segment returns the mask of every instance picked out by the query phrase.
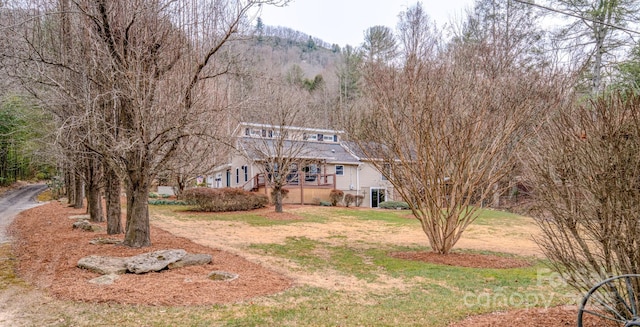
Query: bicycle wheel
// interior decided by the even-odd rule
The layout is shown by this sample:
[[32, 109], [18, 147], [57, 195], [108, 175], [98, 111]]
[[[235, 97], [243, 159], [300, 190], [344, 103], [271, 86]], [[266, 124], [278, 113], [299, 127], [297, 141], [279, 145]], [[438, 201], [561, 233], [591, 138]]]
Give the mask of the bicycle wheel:
[[616, 326], [627, 327], [640, 326], [640, 317], [637, 315], [640, 307], [638, 296], [640, 293], [640, 274], [629, 274], [617, 276], [604, 280], [596, 285], [585, 295], [580, 306], [578, 316], [578, 327], [603, 326]]

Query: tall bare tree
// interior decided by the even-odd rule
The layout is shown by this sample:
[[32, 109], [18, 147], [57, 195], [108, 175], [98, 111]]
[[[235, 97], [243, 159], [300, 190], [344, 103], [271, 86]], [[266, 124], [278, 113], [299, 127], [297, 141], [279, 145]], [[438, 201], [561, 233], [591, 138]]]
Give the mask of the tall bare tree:
[[[494, 191], [493, 187], [510, 172], [516, 162], [514, 154], [527, 138], [536, 118], [558, 101], [561, 89], [552, 84], [553, 76], [540, 72], [534, 72], [514, 66], [504, 68], [501, 75], [491, 77], [483, 63], [493, 54], [484, 47], [466, 46], [462, 44], [443, 50], [437, 46], [438, 35], [424, 36], [412, 32], [430, 30], [421, 25], [429, 22], [427, 18], [417, 19], [419, 6], [403, 20], [404, 44], [415, 45], [406, 48], [401, 69], [379, 66], [366, 70], [365, 97], [360, 114], [365, 115], [360, 123], [347, 128], [360, 149], [392, 184], [420, 222], [434, 252], [448, 254], [466, 229], [477, 218], [477, 210]], [[430, 40], [431, 44], [418, 44], [423, 40]], [[412, 34], [419, 38], [411, 40]]]
[[252, 110], [255, 114], [251, 116], [252, 121], [264, 124], [265, 134], [260, 137], [249, 137], [239, 139], [238, 150], [250, 160], [257, 164], [262, 174], [264, 174], [267, 187], [271, 188], [272, 202], [274, 203], [276, 212], [283, 212], [284, 187], [292, 181], [301, 182], [301, 172], [309, 160], [309, 145], [304, 140], [304, 132], [298, 127], [306, 127], [313, 122], [314, 116], [308, 109], [309, 93], [296, 85], [285, 83], [285, 79], [275, 79], [265, 83], [260, 83], [252, 93], [252, 98], [247, 105], [259, 110]]
[[631, 33], [624, 28], [634, 25], [638, 21], [640, 10], [640, 2], [633, 0], [599, 0], [593, 1], [571, 0], [546, 0], [549, 5], [565, 13], [559, 18], [568, 23], [557, 31], [557, 38], [562, 41], [564, 47], [571, 49], [571, 54], [575, 61], [584, 69], [588, 90], [591, 94], [596, 95], [603, 90], [607, 75], [607, 69], [622, 54], [618, 51], [624, 47], [635, 45], [634, 39], [638, 33]]
[[[150, 245], [149, 220], [147, 201], [148, 192], [155, 175], [177, 154], [183, 139], [200, 137], [206, 133], [210, 111], [205, 88], [229, 70], [221, 54], [225, 44], [240, 36], [248, 11], [258, 4], [280, 4], [287, 1], [255, 0], [224, 1], [215, 3], [200, 1], [123, 1], [113, 0], [83, 1], [79, 0], [72, 3], [66, 17], [73, 22], [69, 34], [74, 45], [70, 64], [59, 55], [56, 38], [45, 38], [50, 44], [43, 46], [42, 37], [57, 26], [55, 19], [51, 25], [39, 26], [39, 33], [18, 33], [20, 49], [12, 59], [16, 62], [23, 62], [27, 68], [41, 66], [47, 69], [31, 75], [39, 87], [33, 93], [56, 93], [73, 106], [72, 120], [86, 130], [82, 142], [91, 151], [102, 156], [125, 182], [127, 198], [127, 216], [125, 245], [137, 247]], [[45, 0], [33, 2], [39, 9], [30, 13], [36, 21], [46, 17], [61, 17], [55, 5]], [[80, 85], [73, 88], [63, 82], [65, 73]]]

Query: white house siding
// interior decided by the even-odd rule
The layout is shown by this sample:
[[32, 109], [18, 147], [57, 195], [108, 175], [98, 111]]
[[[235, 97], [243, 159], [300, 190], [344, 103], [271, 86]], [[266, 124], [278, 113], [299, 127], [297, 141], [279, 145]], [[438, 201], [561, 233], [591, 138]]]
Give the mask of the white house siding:
[[343, 175], [336, 175], [336, 189], [344, 191], [346, 192], [351, 190], [355, 191], [357, 187], [357, 165], [349, 164], [332, 164], [327, 166], [327, 174], [336, 174], [336, 166], [344, 166]]
[[[364, 162], [361, 166], [360, 175], [360, 189], [359, 194], [364, 196], [362, 207], [371, 207], [371, 188], [381, 189], [385, 189], [385, 200], [388, 201], [393, 200], [393, 187], [390, 182], [382, 179], [382, 175], [374, 166], [369, 163]], [[361, 177], [366, 176], [366, 179]]]

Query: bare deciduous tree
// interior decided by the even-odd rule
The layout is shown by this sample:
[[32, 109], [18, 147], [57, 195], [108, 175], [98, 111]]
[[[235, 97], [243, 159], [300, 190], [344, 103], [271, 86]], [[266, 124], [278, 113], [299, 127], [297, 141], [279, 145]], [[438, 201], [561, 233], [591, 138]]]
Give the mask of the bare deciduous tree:
[[[515, 165], [516, 151], [524, 142], [536, 118], [556, 102], [561, 89], [551, 84], [553, 77], [514, 66], [504, 68], [498, 77], [485, 70], [483, 63], [492, 55], [485, 47], [467, 46], [460, 44], [441, 52], [435, 43], [419, 46], [414, 45], [404, 50], [409, 51], [401, 68], [375, 66], [366, 71], [365, 98], [361, 112], [365, 117], [348, 129], [360, 149], [387, 178], [411, 209], [428, 238], [433, 251], [444, 254], [449, 253], [464, 231], [476, 218], [478, 209], [495, 191], [494, 187]], [[417, 29], [425, 30], [409, 23], [402, 28], [407, 32]], [[410, 14], [405, 16], [417, 24], [428, 20], [419, 20]], [[423, 38], [436, 42], [437, 37]], [[409, 39], [403, 44], [414, 44]], [[413, 49], [428, 49], [419, 52]]]
[[[206, 94], [207, 86], [228, 71], [227, 61], [220, 56], [225, 45], [240, 35], [248, 11], [256, 5], [282, 3], [287, 1], [267, 0], [244, 0], [213, 2], [191, 1], [122, 1], [118, 0], [74, 1], [65, 12], [60, 12], [56, 2], [41, 0], [30, 3], [35, 9], [26, 10], [27, 21], [35, 22], [21, 33], [11, 35], [19, 49], [10, 54], [12, 63], [16, 63], [16, 73], [21, 75], [34, 94], [38, 94], [45, 106], [53, 106], [65, 114], [60, 116], [85, 133], [78, 133], [82, 145], [101, 157], [125, 182], [127, 198], [127, 215], [125, 245], [137, 247], [150, 245], [148, 201], [148, 191], [155, 176], [177, 154], [184, 139], [203, 137], [207, 132], [212, 108]], [[62, 17], [72, 22], [69, 29], [59, 28]], [[59, 46], [67, 37], [72, 47]], [[61, 48], [70, 48], [68, 52], [60, 51]]]
[[303, 141], [303, 131], [290, 128], [295, 127], [303, 127], [313, 121], [313, 114], [308, 111], [308, 93], [296, 86], [285, 84], [283, 79], [273, 80], [258, 86], [254, 91], [250, 106], [254, 106], [254, 121], [265, 124], [265, 137], [251, 138], [252, 137], [239, 139], [238, 150], [250, 160], [255, 162], [260, 168], [268, 187], [272, 190], [272, 200], [275, 205], [275, 212], [283, 212], [284, 187], [294, 178], [298, 182], [302, 182], [299, 174], [309, 160], [308, 155], [309, 149], [307, 143]]
[[536, 138], [540, 141], [530, 149], [530, 155], [525, 158], [529, 179], [533, 184], [536, 203], [535, 211], [538, 223], [543, 233], [537, 240], [556, 271], [565, 276], [569, 284], [582, 291], [588, 291], [596, 282], [614, 275], [637, 273], [640, 269], [640, 245], [637, 241], [640, 237], [640, 155], [640, 97], [630, 94], [626, 96], [616, 94], [582, 105], [573, 105], [558, 111], [541, 128]]

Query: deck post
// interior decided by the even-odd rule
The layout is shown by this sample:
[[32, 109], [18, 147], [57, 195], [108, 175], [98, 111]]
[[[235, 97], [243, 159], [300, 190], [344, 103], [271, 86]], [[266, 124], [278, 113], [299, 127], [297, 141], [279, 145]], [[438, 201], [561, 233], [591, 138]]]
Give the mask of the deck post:
[[304, 187], [305, 175], [304, 171], [298, 171], [298, 176], [300, 188], [300, 195], [301, 199], [300, 204], [303, 205], [304, 205]]

